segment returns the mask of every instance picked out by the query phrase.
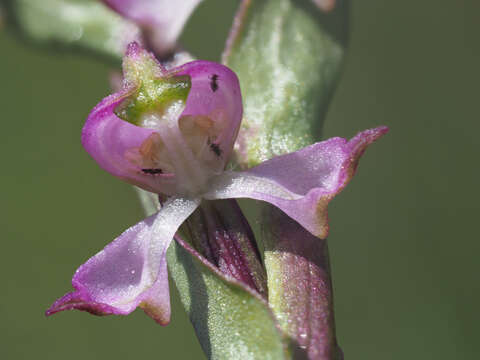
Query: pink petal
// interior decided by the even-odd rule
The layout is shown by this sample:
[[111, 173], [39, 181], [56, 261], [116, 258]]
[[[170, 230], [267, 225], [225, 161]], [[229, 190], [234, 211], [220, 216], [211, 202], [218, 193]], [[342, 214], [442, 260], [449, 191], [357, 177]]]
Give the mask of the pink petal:
[[[117, 117], [114, 112], [115, 108], [126, 98], [134, 93], [138, 85], [135, 80], [129, 77], [124, 82], [124, 89], [102, 100], [92, 111], [89, 115], [82, 131], [82, 144], [86, 150], [103, 169], [127, 182], [138, 186], [148, 191], [170, 195], [175, 194], [176, 177], [170, 173], [152, 175], [144, 172], [139, 166], [126, 159], [127, 150], [139, 147], [155, 131], [131, 124]], [[191, 88], [187, 99], [185, 108], [181, 115], [205, 115], [211, 117], [215, 121], [223, 121], [222, 132], [215, 141], [220, 151], [218, 164], [222, 169], [226, 162], [236, 137], [242, 116], [242, 100], [238, 80], [235, 74], [225, 66], [216, 63], [205, 61], [195, 61], [167, 71], [153, 60], [148, 65], [156, 67], [154, 73], [159, 76], [188, 75], [191, 79]], [[126, 57], [129, 61], [145, 61], [145, 57], [152, 56], [136, 43], [131, 43], [128, 49]]]
[[221, 151], [221, 157], [224, 163], [228, 160], [238, 133], [243, 113], [243, 107], [239, 81], [235, 73], [227, 67], [217, 63], [206, 61], [193, 61], [170, 71], [177, 75], [189, 75], [192, 80], [192, 86], [182, 116], [189, 115], [219, 115], [211, 117], [213, 121], [224, 121], [223, 130], [216, 141]]
[[120, 119], [115, 115], [113, 111], [120, 103], [123, 99], [129, 95], [129, 90], [127, 89], [103, 99], [91, 112], [82, 130], [82, 145], [93, 158], [103, 169], [127, 182], [141, 187], [151, 192], [170, 194], [173, 192], [174, 182], [174, 177], [169, 174], [157, 174], [153, 176], [144, 173], [135, 165], [126, 159], [125, 155], [128, 149], [137, 148], [155, 131], [138, 127]]
[[387, 127], [379, 127], [374, 129], [363, 131], [349, 141], [342, 138], [333, 138], [304, 148], [296, 152], [276, 157], [244, 172], [227, 172], [216, 179], [210, 191], [203, 196], [208, 199], [239, 198], [246, 197], [265, 201], [275, 205], [317, 237], [326, 238], [328, 234], [327, 206], [330, 200], [343, 189], [353, 176], [360, 157], [370, 144], [388, 131]]
[[179, 1], [165, 0], [103, 0], [104, 3], [125, 17], [133, 21], [146, 30], [151, 36], [150, 40], [151, 44], [160, 55], [166, 54], [174, 48], [176, 41], [189, 17], [201, 0], [183, 0]]
[[146, 313], [159, 323], [164, 325], [168, 323], [170, 318], [170, 309], [168, 279], [166, 264], [166, 251], [177, 229], [199, 204], [199, 200], [190, 200], [177, 198], [168, 201], [158, 213], [149, 217], [127, 230], [101, 251], [90, 259], [77, 270], [72, 280], [72, 284], [75, 290], [58, 299], [46, 312], [46, 316], [65, 310], [78, 309], [98, 315], [106, 315], [110, 314], [125, 315], [130, 313], [139, 305]]

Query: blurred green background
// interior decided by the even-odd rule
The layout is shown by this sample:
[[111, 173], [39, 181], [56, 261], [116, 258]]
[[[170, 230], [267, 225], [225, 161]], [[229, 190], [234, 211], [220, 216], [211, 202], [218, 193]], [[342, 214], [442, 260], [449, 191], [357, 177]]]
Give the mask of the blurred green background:
[[[330, 243], [339, 341], [347, 359], [471, 359], [479, 357], [479, 261], [480, 245], [478, 240], [479, 190], [478, 144], [479, 118], [480, 3], [476, 1], [397, 1], [365, 0], [352, 2], [351, 41], [343, 74], [326, 121], [323, 137], [339, 136], [350, 137], [362, 129], [386, 123], [392, 131], [366, 152], [355, 179], [330, 207], [331, 230]], [[57, 297], [70, 290], [70, 278], [77, 267], [117, 235], [144, 216], [132, 188], [100, 170], [80, 146], [80, 129], [90, 109], [109, 92], [106, 79], [111, 68], [88, 57], [64, 53], [53, 54], [29, 47], [3, 30], [0, 34], [0, 103], [2, 128], [0, 137], [2, 258], [0, 265], [1, 302], [0, 355], [1, 359], [143, 359], [204, 359], [193, 331], [174, 290], [172, 323], [161, 328], [139, 310], [127, 317], [96, 317], [80, 312], [66, 312], [47, 319], [42, 313]], [[183, 44], [199, 57], [216, 60], [220, 54], [235, 7], [235, 1], [208, 0], [196, 11], [182, 38]]]

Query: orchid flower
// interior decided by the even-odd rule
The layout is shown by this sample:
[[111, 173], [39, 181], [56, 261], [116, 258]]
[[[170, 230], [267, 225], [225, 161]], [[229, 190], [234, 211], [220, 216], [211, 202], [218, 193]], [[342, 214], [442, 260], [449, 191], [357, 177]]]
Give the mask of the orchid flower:
[[149, 42], [153, 49], [160, 55], [168, 54], [175, 46], [178, 37], [191, 14], [202, 0], [184, 0], [180, 1], [162, 0], [102, 0], [106, 5], [126, 18], [133, 21], [145, 31]]
[[82, 132], [82, 144], [95, 161], [105, 170], [125, 181], [168, 198], [160, 210], [127, 230], [79, 268], [73, 278], [72, 283], [75, 290], [59, 299], [47, 311], [47, 315], [69, 309], [80, 309], [96, 314], [128, 314], [139, 306], [160, 324], [168, 324], [170, 316], [169, 290], [166, 262], [166, 251], [179, 227], [204, 200], [235, 198], [252, 198], [273, 204], [314, 235], [323, 239], [328, 235], [327, 204], [346, 185], [353, 175], [359, 158], [367, 146], [387, 131], [386, 126], [364, 131], [349, 141], [341, 138], [334, 138], [311, 145], [296, 152], [279, 156], [250, 169], [237, 172], [225, 169], [235, 141], [242, 117], [242, 101], [238, 79], [232, 71], [223, 65], [206, 61], [194, 61], [169, 70], [162, 67], [153, 56], [135, 43], [131, 43], [123, 62], [124, 78], [122, 90], [102, 100], [90, 113]]

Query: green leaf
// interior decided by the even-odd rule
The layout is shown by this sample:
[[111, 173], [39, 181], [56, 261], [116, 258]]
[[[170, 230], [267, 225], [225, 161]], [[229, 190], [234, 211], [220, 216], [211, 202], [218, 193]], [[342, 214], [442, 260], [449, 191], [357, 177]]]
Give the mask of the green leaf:
[[127, 43], [139, 36], [139, 30], [136, 25], [122, 18], [106, 7], [100, 1], [92, 0], [3, 0], [5, 4], [5, 10], [7, 21], [12, 28], [18, 31], [28, 40], [40, 45], [49, 45], [86, 50], [105, 57], [119, 63], [122, 57]]
[[209, 359], [228, 360], [248, 360], [252, 359], [265, 360], [275, 360], [288, 359], [285, 346], [272, 314], [267, 304], [258, 296], [236, 281], [227, 279], [207, 262], [201, 260], [187, 244], [180, 245], [178, 241], [174, 241], [168, 250], [167, 255], [168, 268], [180, 294], [182, 302], [192, 322], [203, 349]]
[[309, 0], [252, 0], [243, 2], [222, 60], [236, 72], [240, 80], [244, 102], [244, 118], [239, 140], [243, 149], [237, 154], [240, 164], [252, 166], [280, 154], [294, 151], [310, 144], [319, 136], [328, 104], [331, 97], [337, 80], [344, 51], [345, 35], [345, 20], [344, 7], [340, 6], [331, 13], [325, 15]]

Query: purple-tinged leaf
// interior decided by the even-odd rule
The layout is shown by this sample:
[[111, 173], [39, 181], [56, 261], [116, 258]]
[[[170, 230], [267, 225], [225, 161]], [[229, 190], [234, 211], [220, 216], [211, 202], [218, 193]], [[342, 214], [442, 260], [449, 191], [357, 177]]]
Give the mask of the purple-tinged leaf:
[[266, 296], [267, 291], [265, 270], [256, 244], [254, 235], [236, 200], [217, 200], [215, 201], [204, 201], [186, 222], [192, 242], [197, 250], [226, 276], [234, 278], [255, 290], [262, 296]]
[[265, 250], [265, 260], [268, 270], [269, 303], [276, 315], [282, 329], [294, 342], [294, 352], [301, 358], [320, 360], [339, 360], [340, 350], [336, 342], [333, 306], [333, 292], [330, 275], [327, 240], [318, 239], [303, 228], [297, 223], [277, 209], [267, 205], [264, 210], [268, 225], [263, 224], [262, 228]]

